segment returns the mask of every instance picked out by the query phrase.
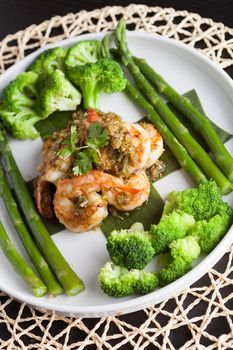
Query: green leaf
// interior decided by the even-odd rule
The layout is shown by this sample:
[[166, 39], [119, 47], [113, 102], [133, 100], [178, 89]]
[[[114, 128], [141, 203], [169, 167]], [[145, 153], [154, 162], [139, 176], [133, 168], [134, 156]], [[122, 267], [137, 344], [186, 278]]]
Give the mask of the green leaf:
[[73, 153], [71, 148], [69, 146], [67, 147], [66, 147], [57, 152], [57, 155], [58, 157], [63, 159], [69, 156]]
[[70, 142], [70, 147], [72, 151], [72, 153], [76, 150], [76, 146], [78, 141], [78, 135], [77, 131], [76, 126], [71, 126]]
[[88, 143], [94, 144], [96, 146], [100, 148], [107, 146], [108, 142], [108, 132], [106, 128], [100, 123], [98, 122], [94, 122], [96, 123], [91, 124], [89, 131], [88, 139]]
[[74, 166], [72, 170], [73, 170], [74, 175], [81, 175], [86, 173], [92, 169], [92, 160], [88, 151], [89, 150], [85, 150], [83, 151], [78, 153], [78, 154], [74, 162]]

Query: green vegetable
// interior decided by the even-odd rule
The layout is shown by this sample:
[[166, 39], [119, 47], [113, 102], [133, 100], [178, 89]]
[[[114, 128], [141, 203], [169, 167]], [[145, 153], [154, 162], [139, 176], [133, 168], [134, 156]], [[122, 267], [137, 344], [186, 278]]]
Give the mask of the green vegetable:
[[46, 49], [48, 50], [42, 52], [34, 62], [29, 66], [28, 71], [32, 71], [38, 74], [50, 73], [58, 69], [64, 71], [65, 71], [65, 59], [67, 54], [67, 50], [59, 47], [55, 47], [57, 48]]
[[198, 242], [201, 248], [202, 254], [207, 254], [212, 251], [225, 234], [229, 228], [229, 227], [232, 222], [233, 215], [233, 211], [229, 209], [229, 214], [225, 213], [221, 215], [217, 214], [208, 220], [204, 220], [198, 221], [190, 231], [189, 234], [195, 238]]
[[184, 238], [189, 230], [194, 226], [195, 220], [193, 216], [181, 211], [173, 211], [171, 214], [163, 216], [157, 225], [151, 225], [150, 231], [152, 238], [152, 243], [156, 254], [162, 253], [167, 250], [169, 245], [172, 241], [180, 238]]
[[57, 281], [53, 273], [47, 263], [43, 257], [40, 253], [27, 228], [22, 218], [18, 208], [17, 204], [14, 199], [7, 182], [3, 170], [0, 165], [0, 195], [4, 202], [7, 209], [8, 213], [17, 232], [31, 260], [34, 264], [41, 277], [48, 289], [49, 296], [55, 296], [62, 293], [63, 290]]
[[73, 172], [75, 175], [79, 175], [84, 174], [92, 169], [92, 163], [98, 164], [100, 154], [99, 149], [107, 146], [109, 137], [108, 136], [108, 131], [100, 122], [96, 122], [91, 124], [89, 131], [88, 137], [86, 141], [84, 146], [76, 149], [78, 153], [74, 161]]
[[65, 147], [58, 151], [57, 156], [63, 159], [69, 156], [75, 152], [77, 148], [78, 136], [76, 126], [71, 126], [70, 131], [70, 136], [65, 139], [63, 139], [65, 140], [61, 143], [65, 145]]
[[142, 271], [136, 270], [129, 270], [125, 268], [114, 265], [112, 262], [107, 262], [102, 268], [99, 274], [98, 278], [101, 285], [102, 290], [107, 294], [113, 297], [125, 297], [134, 294], [146, 294], [154, 290], [158, 285], [158, 278], [156, 274], [149, 272]]
[[39, 94], [38, 102], [40, 114], [45, 118], [57, 110], [61, 111], [65, 111], [76, 110], [77, 106], [81, 101], [81, 95], [79, 91], [73, 86], [65, 76], [63, 72], [59, 70], [56, 70], [50, 73], [41, 75], [38, 80], [38, 84]]
[[154, 250], [151, 241], [151, 237], [149, 233], [144, 231], [131, 230], [121, 230], [119, 231], [115, 230], [108, 236], [107, 241], [107, 248], [112, 261], [117, 265], [124, 267], [130, 270], [133, 269], [137, 269], [142, 270], [152, 259], [154, 255]]
[[175, 240], [171, 242], [169, 246], [170, 248], [170, 254], [166, 255], [165, 260], [162, 253], [162, 259], [164, 264], [165, 264], [163, 268], [158, 272], [159, 284], [162, 286], [164, 286], [171, 283], [185, 274], [192, 269], [192, 261], [197, 258], [200, 254], [201, 249], [195, 238], [191, 236], [187, 236], [187, 237], [180, 239]]
[[159, 281], [159, 285], [161, 286], [165, 286], [173, 282], [184, 275], [192, 269], [192, 265], [190, 262], [186, 262], [184, 259], [180, 258], [174, 260], [169, 264], [162, 268], [158, 274]]
[[207, 183], [201, 184], [196, 188], [186, 189], [188, 190], [177, 192], [179, 191], [173, 191], [169, 194], [164, 207], [163, 215], [166, 215], [170, 213], [175, 210], [179, 210], [185, 212], [194, 217], [196, 221], [203, 220], [207, 220], [222, 211], [228, 210], [229, 206], [225, 203], [223, 201], [221, 197], [220, 191], [218, 187], [214, 181], [208, 181]]
[[186, 236], [185, 238], [173, 240], [169, 245], [170, 251], [172, 258], [176, 260], [180, 258], [184, 259], [187, 262], [191, 262], [199, 256], [201, 251], [200, 247], [196, 239], [192, 236]]
[[223, 194], [227, 194], [233, 190], [233, 186], [230, 182], [215, 164], [209, 156], [196, 140], [192, 136], [189, 131], [179, 120], [155, 91], [149, 82], [140, 71], [139, 67], [135, 63], [131, 54], [127, 46], [125, 32], [125, 23], [122, 19], [119, 23], [115, 33], [116, 42], [120, 50], [121, 56], [123, 62], [129, 70], [138, 87], [147, 98], [149, 102], [153, 105], [164, 121], [180, 142], [187, 150], [192, 158], [197, 164], [206, 176], [216, 181]]
[[207, 143], [214, 156], [216, 162], [230, 180], [233, 181], [233, 159], [221, 141], [218, 135], [212, 126], [207, 117], [203, 114], [192, 104], [190, 100], [181, 95], [173, 88], [158, 74], [147, 64], [145, 60], [135, 58], [135, 61], [142, 72], [148, 79], [159, 91], [162, 94], [180, 111], [182, 112], [193, 125], [196, 130], [201, 134]]
[[4, 168], [9, 176], [19, 204], [26, 221], [35, 240], [40, 250], [64, 289], [67, 295], [75, 295], [83, 290], [84, 286], [82, 281], [71, 268], [64, 258], [52, 239], [49, 234], [35, 208], [35, 206], [27, 188], [24, 180], [18, 168], [12, 153], [5, 133], [2, 127], [0, 129], [0, 152]]
[[99, 104], [99, 99], [102, 92], [111, 93], [118, 92], [124, 90], [126, 83], [123, 72], [121, 68], [118, 63], [111, 59], [106, 58], [102, 58], [95, 63], [87, 63], [83, 65], [79, 65], [72, 67], [68, 67], [68, 76], [73, 83], [81, 88], [83, 96], [84, 106], [86, 108], [98, 108]]
[[34, 139], [39, 136], [39, 134], [33, 125], [42, 118], [39, 114], [37, 110], [37, 99], [38, 95], [36, 85], [38, 79], [38, 75], [33, 72], [25, 72], [20, 74], [17, 78], [10, 83], [4, 91], [4, 98], [1, 104], [0, 111], [0, 116], [5, 126], [14, 137], [21, 139]]
[[16, 249], [13, 244], [3, 226], [0, 220], [0, 245], [4, 254], [16, 272], [21, 276], [32, 292], [36, 297], [40, 297], [44, 296], [47, 292], [47, 288], [41, 280], [37, 276], [31, 268], [21, 256]]
[[84, 65], [87, 63], [94, 63], [98, 61], [100, 42], [98, 41], [81, 41], [69, 49], [65, 63], [68, 68], [77, 66], [78, 65]]

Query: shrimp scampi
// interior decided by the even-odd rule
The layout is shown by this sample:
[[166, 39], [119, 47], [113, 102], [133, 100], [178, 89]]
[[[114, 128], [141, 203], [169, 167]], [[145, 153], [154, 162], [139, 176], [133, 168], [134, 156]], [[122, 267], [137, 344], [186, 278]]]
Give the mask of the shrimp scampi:
[[66, 226], [70, 231], [79, 232], [87, 231], [99, 225], [108, 214], [106, 199], [101, 195], [100, 178], [101, 172], [94, 170], [87, 174], [60, 180], [57, 185], [57, 189], [54, 198], [54, 207], [55, 213], [60, 222]]

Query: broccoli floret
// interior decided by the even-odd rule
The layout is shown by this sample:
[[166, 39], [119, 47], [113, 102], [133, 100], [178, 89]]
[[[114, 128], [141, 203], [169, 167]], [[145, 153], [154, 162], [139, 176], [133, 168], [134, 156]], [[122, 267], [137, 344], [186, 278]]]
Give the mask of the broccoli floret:
[[224, 235], [228, 229], [232, 221], [232, 216], [225, 212], [221, 215], [217, 214], [208, 220], [204, 220], [198, 221], [190, 231], [189, 234], [193, 236], [198, 242], [201, 248], [202, 254], [207, 254], [214, 249], [214, 248]]
[[154, 255], [154, 250], [151, 241], [151, 237], [149, 233], [145, 232], [141, 232], [129, 230], [122, 230], [118, 231], [114, 230], [108, 237], [107, 242], [107, 248], [110, 256], [112, 260], [115, 264], [126, 268], [130, 270], [133, 269], [137, 269], [141, 270], [151, 261]]
[[100, 45], [100, 41], [81, 41], [69, 49], [65, 63], [67, 67], [74, 67], [78, 65], [83, 65], [87, 63], [93, 63], [97, 62], [99, 54]]
[[34, 139], [39, 136], [39, 134], [34, 127], [35, 123], [42, 118], [37, 110], [37, 101], [38, 93], [36, 88], [36, 84], [38, 80], [38, 75], [33, 72], [25, 72], [27, 73], [22, 73], [13, 81], [8, 85], [4, 92], [4, 98], [1, 104], [0, 113], [1, 118], [5, 126], [12, 135], [19, 139]]
[[68, 68], [68, 74], [69, 78], [73, 83], [81, 88], [83, 96], [84, 106], [86, 108], [93, 108], [98, 109], [99, 103], [99, 99], [102, 92], [111, 93], [119, 92], [125, 89], [126, 83], [123, 72], [121, 68], [118, 63], [111, 59], [107, 58], [103, 58], [94, 63], [88, 63], [84, 65], [80, 65], [73, 67]]
[[180, 258], [181, 258], [188, 262], [191, 262], [199, 256], [201, 251], [200, 247], [196, 239], [192, 236], [186, 236], [185, 238], [172, 241], [169, 245], [171, 256], [176, 260]]
[[32, 71], [38, 74], [50, 73], [58, 69], [64, 71], [65, 71], [65, 59], [67, 54], [67, 50], [62, 48], [56, 47], [58, 48], [54, 48], [48, 49], [40, 54], [39, 56], [34, 62], [27, 70]]
[[36, 101], [38, 94], [36, 87], [36, 83], [38, 79], [38, 75], [33, 72], [22, 72], [15, 80], [11, 81], [4, 91], [4, 98], [7, 106], [14, 111], [18, 111], [23, 107], [35, 107]]
[[163, 286], [167, 285], [173, 282], [177, 279], [181, 277], [185, 274], [192, 269], [192, 263], [188, 262], [181, 258], [178, 259], [174, 260], [169, 264], [163, 268], [162, 268], [158, 274], [159, 283], [162, 287]]
[[195, 220], [193, 216], [188, 214], [184, 212], [175, 211], [168, 215], [165, 215], [161, 218], [159, 223], [156, 225], [152, 225], [150, 230], [152, 237], [152, 242], [156, 255], [165, 251], [168, 249], [168, 246], [173, 240], [185, 237], [189, 229], [195, 224]]
[[169, 245], [170, 253], [162, 254], [160, 260], [163, 260], [163, 266], [158, 275], [160, 285], [164, 286], [174, 281], [179, 278], [192, 269], [192, 261], [197, 258], [200, 254], [201, 249], [195, 238], [191, 236], [184, 237], [186, 238], [179, 239], [172, 241]]
[[125, 297], [134, 294], [145, 294], [150, 292], [154, 290], [158, 285], [158, 279], [156, 274], [144, 271], [134, 270], [129, 271], [128, 269], [114, 265], [112, 262], [107, 262], [102, 268], [98, 277], [102, 290], [107, 294], [113, 297]]
[[196, 221], [203, 220], [207, 220], [211, 217], [218, 213], [223, 203], [221, 196], [220, 190], [214, 181], [209, 181], [199, 185], [197, 188], [189, 189], [179, 192], [174, 191], [170, 193], [164, 207], [163, 215], [170, 213], [174, 210], [180, 210], [194, 216]]
[[63, 111], [68, 111], [75, 110], [80, 103], [81, 99], [81, 95], [79, 91], [67, 80], [63, 72], [59, 70], [55, 70], [55, 71], [49, 74], [39, 76], [38, 87], [40, 91], [39, 98], [40, 114], [45, 117], [49, 116], [51, 114], [56, 110]]
[[32, 140], [38, 137], [39, 135], [38, 131], [35, 129], [34, 124], [41, 119], [41, 115], [40, 117], [35, 110], [28, 108], [25, 107], [21, 109], [21, 110], [17, 112], [10, 110], [1, 111], [0, 114], [2, 120], [4, 125], [9, 132], [16, 138], [21, 139], [32, 139]]

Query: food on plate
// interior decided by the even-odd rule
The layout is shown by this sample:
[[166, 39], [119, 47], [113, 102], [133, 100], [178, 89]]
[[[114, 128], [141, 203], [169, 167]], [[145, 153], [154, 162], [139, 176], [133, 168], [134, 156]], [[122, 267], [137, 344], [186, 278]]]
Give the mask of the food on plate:
[[181, 211], [174, 211], [167, 215], [163, 215], [157, 225], [151, 225], [150, 231], [151, 233], [153, 247], [156, 255], [157, 254], [164, 252], [168, 247], [171, 242], [176, 239], [180, 239], [186, 237], [187, 233], [195, 224], [195, 220], [193, 216], [185, 212], [185, 210]]
[[37, 85], [38, 93], [38, 108], [39, 114], [45, 118], [52, 114], [53, 112], [57, 111], [71, 111], [76, 110], [77, 106], [81, 101], [81, 95], [80, 93], [65, 76], [63, 72], [59, 70], [54, 70], [56, 71], [46, 74], [40, 75], [38, 79]]
[[124, 297], [129, 296], [135, 294], [146, 294], [152, 292], [158, 285], [158, 278], [156, 274], [150, 272], [146, 272], [142, 270], [129, 270], [123, 267], [117, 266], [111, 262], [107, 262], [102, 268], [98, 276], [101, 288], [104, 292], [110, 296], [115, 297]]
[[[205, 138], [211, 149], [214, 153], [216, 161], [220, 168], [217, 167], [207, 153], [193, 137], [188, 130], [179, 120], [155, 90], [149, 81], [156, 80], [153, 74], [153, 68], [144, 76], [145, 70], [140, 71], [141, 64], [138, 66], [131, 53], [127, 46], [126, 37], [126, 26], [123, 17], [119, 22], [114, 35], [116, 44], [119, 51], [118, 55], [123, 63], [128, 69], [140, 91], [145, 95], [147, 99], [159, 114], [162, 119], [174, 134], [177, 139], [185, 148], [203, 173], [210, 179], [215, 180], [221, 190], [222, 194], [226, 194], [232, 191], [233, 187], [230, 181], [233, 180], [233, 160], [231, 156], [224, 146], [207, 118], [197, 111], [187, 99], [183, 97], [179, 98], [180, 94], [171, 93], [171, 88], [167, 94], [167, 86], [165, 82], [156, 84], [156, 87], [160, 86], [160, 91], [178, 108], [188, 116], [198, 130]], [[139, 94], [131, 88], [128, 82], [126, 89], [130, 95], [137, 102], [145, 109], [149, 111], [149, 119], [152, 118], [154, 122], [165, 142], [167, 142], [168, 131], [165, 136], [165, 130], [161, 130], [162, 126], [160, 121], [158, 121], [150, 111], [150, 107], [144, 102]], [[193, 172], [194, 165], [187, 170], [197, 184], [203, 181], [203, 178], [196, 176]], [[220, 169], [226, 173], [230, 180], [224, 175]]]
[[77, 294], [84, 289], [84, 285], [82, 281], [70, 266], [61, 253], [52, 239], [36, 209], [32, 198], [24, 180], [19, 170], [12, 153], [4, 130], [0, 125], [0, 150], [1, 160], [5, 171], [8, 175], [11, 181], [11, 184], [14, 190], [16, 198], [31, 233], [37, 244], [39, 249], [54, 273], [59, 283], [57, 282], [58, 289], [63, 288], [66, 294], [72, 296]]
[[143, 230], [137, 230], [137, 228], [131, 228], [132, 229], [126, 230], [119, 230], [121, 231], [113, 230], [107, 238], [107, 249], [110, 257], [114, 264], [123, 267], [127, 268], [129, 270], [133, 269], [137, 269], [141, 270], [151, 261], [155, 254], [150, 233]]
[[0, 219], [0, 245], [6, 257], [11, 264], [14, 269], [22, 278], [28, 286], [32, 292], [34, 296], [39, 297], [44, 296], [47, 292], [47, 288], [45, 284], [40, 280], [32, 269], [28, 264], [21, 256], [16, 249], [9, 237], [2, 224]]
[[168, 83], [147, 64], [145, 60], [141, 59], [134, 58], [134, 59], [141, 71], [150, 82], [157, 88], [159, 92], [167, 98], [183, 115], [187, 117], [189, 121], [193, 124], [194, 128], [201, 134], [207, 143], [214, 156], [216, 162], [219, 167], [223, 171], [230, 181], [233, 181], [233, 160], [231, 156], [227, 150], [222, 143], [218, 135], [208, 119], [199, 111], [193, 105], [189, 99], [187, 99], [174, 90]]
[[186, 236], [186, 237], [172, 241], [169, 246], [170, 251], [165, 257], [162, 257], [162, 265], [165, 265], [161, 269], [158, 274], [159, 283], [162, 287], [173, 282], [180, 277], [192, 269], [192, 261], [198, 258], [200, 254], [201, 250], [199, 244], [193, 236]]
[[[124, 213], [124, 227], [116, 225], [107, 238], [107, 248], [111, 261], [104, 265], [98, 277], [102, 290], [110, 296], [117, 297], [149, 293], [159, 286], [165, 286], [191, 270], [193, 262], [201, 254], [208, 254], [220, 241], [232, 223], [233, 209], [221, 199], [221, 194], [232, 192], [233, 160], [205, 115], [197, 110], [187, 98], [181, 96], [143, 60], [133, 56], [127, 46], [125, 22], [121, 19], [114, 33], [105, 35], [102, 41], [81, 41], [69, 49], [53, 48], [45, 51], [29, 66], [28, 71], [20, 74], [5, 89], [3, 99], [0, 105], [0, 117], [6, 129], [17, 139], [34, 139], [39, 136], [39, 124], [51, 120], [61, 111], [72, 111], [72, 118], [63, 121], [62, 127], [54, 125], [54, 133], [47, 133], [42, 149], [42, 161], [39, 167], [39, 175], [34, 182], [35, 203], [41, 216], [51, 219], [54, 215], [69, 231], [84, 232], [102, 224], [111, 211], [112, 220], [121, 218], [120, 213]], [[36, 210], [33, 202], [11, 152], [4, 129], [0, 126], [0, 153], [2, 162], [16, 195], [14, 200], [3, 172], [0, 167], [0, 192], [12, 220], [32, 261], [38, 270], [43, 282], [30, 270], [15, 250], [0, 221], [0, 244], [13, 265], [23, 262], [17, 271], [29, 284], [34, 294], [38, 296], [48, 293], [54, 296], [64, 292], [68, 295], [75, 295], [84, 289], [84, 284], [71, 268], [54, 243]], [[159, 159], [164, 154], [166, 159], [168, 147], [178, 162], [198, 187], [179, 192], [174, 191], [169, 194], [161, 217], [153, 218], [153, 225], [147, 224], [145, 231], [142, 223], [136, 223], [130, 227], [133, 218], [127, 222], [127, 215], [138, 213], [148, 218], [151, 187], [150, 181], [156, 180], [164, 169], [163, 162]], [[150, 123], [143, 120], [136, 123], [127, 122], [114, 112], [103, 113], [98, 108], [102, 93], [114, 93], [123, 91], [144, 110]], [[205, 138], [209, 148], [206, 152], [190, 131], [168, 106], [156, 91], [154, 87], [163, 95], [196, 126], [197, 132]], [[26, 222], [39, 249], [35, 245], [18, 211], [16, 201], [19, 205]], [[155, 265], [149, 273], [155, 256], [158, 256], [160, 269], [155, 273]], [[136, 84], [132, 85], [127, 73], [117, 61], [127, 68]], [[210, 149], [213, 153], [216, 163], [207, 154]], [[113, 37], [117, 48], [109, 48]], [[160, 210], [163, 202], [158, 193], [154, 198], [161, 200]], [[32, 286], [29, 282], [28, 276], [32, 276]], [[147, 215], [143, 210], [148, 208]], [[26, 269], [24, 274], [21, 267]]]
[[[220, 191], [214, 181], [209, 181], [195, 188], [189, 189], [182, 191], [174, 191], [169, 194], [165, 204], [163, 214], [158, 224], [152, 225], [149, 232], [145, 231], [142, 224], [136, 223], [128, 230], [113, 231], [107, 238], [107, 249], [112, 262], [108, 262], [101, 270], [98, 278], [103, 291], [111, 296], [125, 296], [131, 294], [140, 294], [142, 293], [132, 287], [132, 277], [139, 276], [139, 272], [147, 274], [144, 270], [156, 255], [159, 259], [158, 267], [160, 267], [158, 272], [154, 271], [150, 272], [158, 278], [158, 285], [164, 286], [174, 281], [192, 269], [192, 262], [199, 257], [200, 254], [208, 254], [217, 245], [229, 228], [233, 220], [233, 209], [226, 203], [222, 200]], [[118, 287], [122, 293], [118, 292]]]
[[11, 133], [15, 137], [21, 139], [33, 139], [38, 138], [39, 134], [35, 127], [35, 123], [42, 119], [46, 118], [56, 110], [63, 111], [72, 110], [76, 110], [77, 105], [80, 104], [81, 98], [81, 94], [80, 93], [65, 76], [63, 72], [59, 70], [49, 73], [45, 73], [40, 76], [34, 72], [23, 72], [14, 80], [10, 83], [4, 91], [4, 97], [0, 109], [0, 115], [4, 125]]
[[65, 71], [65, 61], [67, 54], [67, 50], [59, 47], [55, 47], [57, 48], [51, 48], [46, 50], [41, 53], [33, 63], [29, 66], [28, 71], [31, 71], [37, 73], [38, 75], [46, 73], [51, 73], [57, 70]]
[[68, 67], [68, 76], [71, 81], [80, 88], [82, 92], [84, 108], [99, 108], [99, 101], [100, 97], [103, 92], [110, 93], [115, 93], [124, 90], [126, 83], [123, 72], [119, 64], [113, 60], [109, 58], [100, 58], [97, 62], [93, 63], [89, 62], [89, 63], [78, 65], [72, 67]]
[[12, 194], [5, 175], [3, 170], [0, 165], [0, 193], [12, 222], [17, 232], [30, 259], [34, 265], [46, 287], [46, 290], [50, 296], [55, 296], [62, 293], [63, 291], [51, 269], [37, 247], [26, 226], [20, 213], [16, 202]]
[[[105, 113], [92, 109], [87, 111], [79, 111], [74, 114], [71, 122], [66, 129], [54, 133], [46, 139], [43, 148], [43, 160], [39, 167], [40, 174], [35, 187], [35, 194], [37, 206], [41, 215], [51, 217], [51, 207], [52, 201], [48, 199], [49, 191], [45, 182], [52, 182], [56, 187], [54, 198], [54, 212], [59, 221], [69, 229], [76, 232], [83, 232], [99, 225], [108, 214], [108, 204], [122, 211], [131, 211], [139, 207], [148, 200], [150, 189], [150, 183], [145, 171], [150, 167], [155, 166], [163, 151], [163, 141], [159, 134], [152, 124], [145, 123], [139, 124], [126, 123], [117, 115], [113, 113]], [[46, 191], [46, 196], [40, 195]]]

